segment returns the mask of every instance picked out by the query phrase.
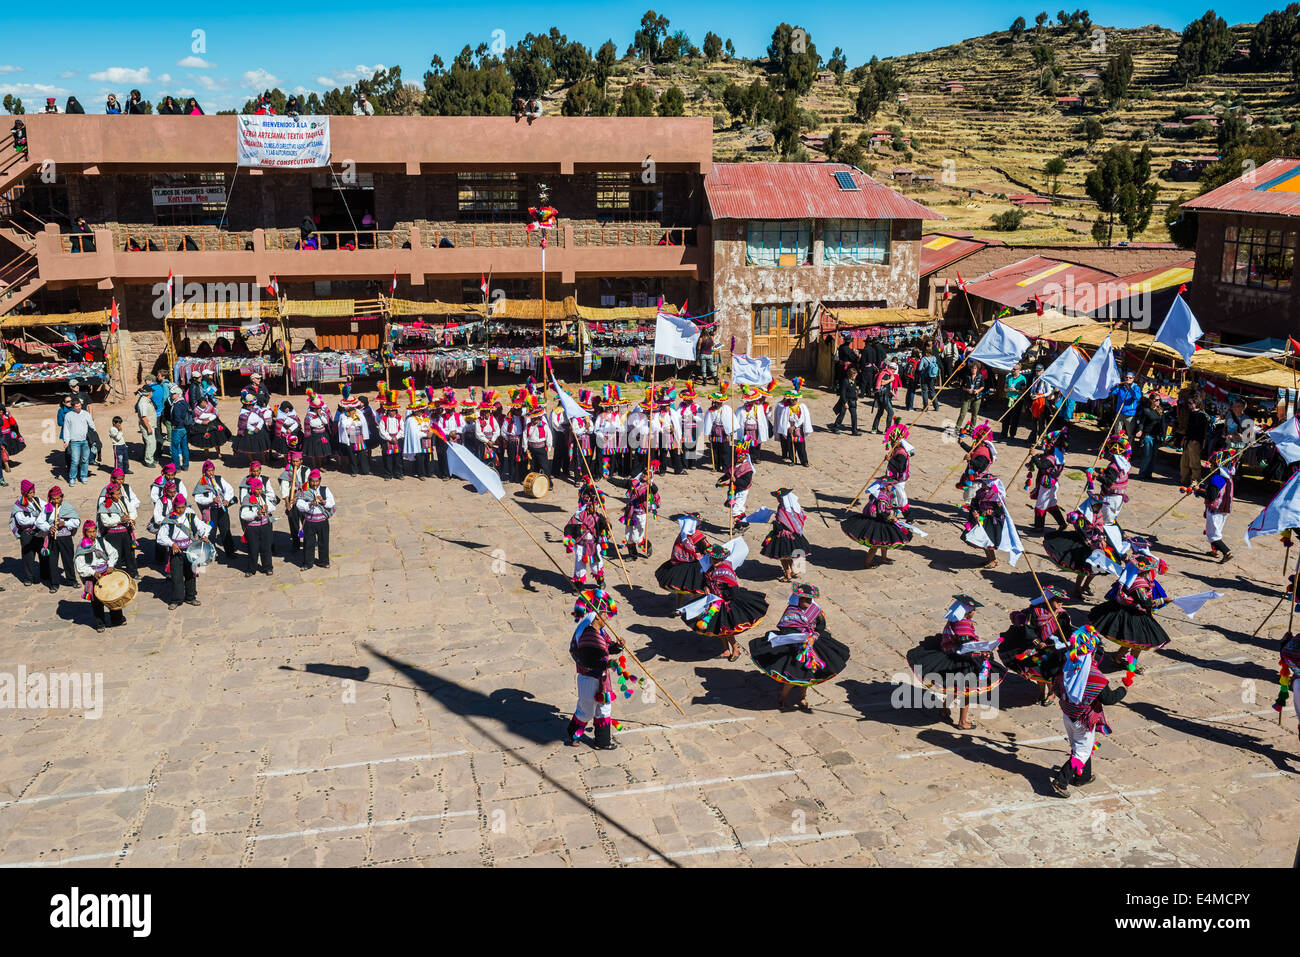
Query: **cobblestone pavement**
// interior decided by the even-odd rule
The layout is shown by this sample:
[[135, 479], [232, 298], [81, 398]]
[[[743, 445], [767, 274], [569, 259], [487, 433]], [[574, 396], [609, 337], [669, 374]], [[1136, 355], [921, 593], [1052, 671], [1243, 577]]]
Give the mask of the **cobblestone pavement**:
[[[560, 739], [576, 693], [567, 646], [572, 627], [566, 583], [489, 496], [474, 496], [463, 483], [327, 476], [341, 508], [332, 533], [332, 567], [304, 572], [277, 556], [274, 578], [249, 578], [221, 565], [199, 577], [200, 606], [169, 612], [160, 571], [148, 569], [125, 626], [97, 635], [79, 591], [20, 587], [14, 540], [3, 557], [3, 671], [103, 673], [103, 718], [88, 721], [76, 710], [6, 710], [0, 713], [0, 864], [126, 865], [443, 865], [1286, 865], [1294, 854], [1298, 743], [1293, 712], [1276, 722], [1276, 639], [1286, 624], [1286, 608], [1255, 639], [1249, 636], [1280, 595], [1282, 547], [1270, 536], [1248, 551], [1240, 534], [1270, 490], [1250, 482], [1228, 525], [1235, 558], [1222, 566], [1205, 558], [1199, 509], [1180, 506], [1154, 529], [1171, 596], [1214, 588], [1226, 593], [1190, 621], [1172, 607], [1161, 613], [1174, 639], [1109, 715], [1114, 729], [1095, 758], [1096, 782], [1059, 799], [1047, 781], [1066, 753], [1058, 708], [1037, 706], [1034, 688], [1012, 678], [972, 731], [957, 731], [944, 708], [915, 706], [904, 651], [935, 630], [952, 593], [965, 590], [985, 603], [977, 627], [994, 636], [1035, 591], [1025, 567], [978, 571], [982, 556], [958, 542], [953, 467], [962, 453], [939, 432], [953, 410], [943, 406], [921, 422], [909, 492], [928, 538], [896, 555], [896, 564], [865, 572], [864, 551], [839, 532], [837, 515], [884, 453], [879, 436], [813, 435], [810, 469], [760, 461], [752, 504], [791, 484], [811, 514], [806, 533], [815, 547], [804, 578], [820, 586], [831, 630], [854, 654], [843, 676], [810, 692], [812, 715], [776, 711], [777, 686], [744, 658], [731, 665], [671, 617], [673, 602], [652, 580], [677, 530], [667, 515], [700, 507], [712, 533], [725, 535], [727, 512], [708, 472], [663, 479], [663, 516], [652, 525], [655, 559], [630, 562], [631, 589], [609, 568], [623, 610], [614, 623], [686, 712], [680, 716], [662, 696], [615, 705], [624, 726], [617, 752], [565, 747]], [[577, 495], [565, 485], [538, 502], [511, 494], [509, 506], [563, 565], [561, 526]], [[1055, 582], [1031, 526], [1018, 445], [1003, 448], [999, 466], [1039, 574]], [[5, 492], [15, 497], [18, 477], [51, 484], [41, 442], [43, 406], [15, 410], [31, 445]], [[1122, 522], [1139, 530], [1176, 497], [1177, 478], [1135, 483]], [[774, 563], [757, 556], [758, 527], [741, 580], [769, 595], [771, 627], [787, 593]], [[1077, 429], [1061, 499], [1079, 495], [1097, 434]], [[85, 516], [107, 470], [68, 496]], [[826, 422], [831, 400], [819, 394], [811, 404], [815, 423]], [[133, 462], [135, 487], [142, 492], [152, 476]]]

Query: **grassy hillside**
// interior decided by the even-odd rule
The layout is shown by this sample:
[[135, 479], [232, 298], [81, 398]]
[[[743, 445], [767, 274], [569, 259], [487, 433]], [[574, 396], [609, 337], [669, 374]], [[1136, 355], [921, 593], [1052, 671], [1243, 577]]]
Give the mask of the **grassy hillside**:
[[[1051, 28], [1038, 35], [1031, 27], [1019, 42], [1003, 32], [892, 60], [907, 93], [907, 103], [887, 103], [868, 126], [851, 120], [858, 89], [847, 72], [841, 84], [825, 72], [799, 104], [821, 119], [805, 133], [823, 136], [838, 124], [850, 140], [869, 130], [898, 126], [911, 141], [910, 151], [877, 146], [867, 161], [886, 182], [893, 167], [906, 166], [936, 178], [925, 187], [900, 187], [905, 193], [948, 217], [947, 228], [966, 229], [1019, 242], [1089, 242], [1095, 210], [1084, 194], [1083, 181], [1095, 155], [1116, 143], [1150, 144], [1161, 193], [1152, 223], [1140, 240], [1168, 241], [1161, 214], [1164, 206], [1196, 192], [1197, 183], [1172, 181], [1167, 174], [1172, 158], [1218, 154], [1215, 131], [1162, 131], [1160, 123], [1177, 121], [1176, 112], [1220, 115], [1235, 103], [1258, 124], [1274, 125], [1286, 133], [1300, 117], [1300, 106], [1286, 73], [1224, 72], [1185, 86], [1168, 73], [1180, 40], [1177, 33], [1154, 25], [1135, 29], [1105, 29], [1105, 52], [1094, 50], [1095, 38]], [[715, 116], [715, 157], [720, 160], [776, 160], [770, 130], [733, 125], [721, 102], [721, 90], [729, 82], [744, 84], [764, 75], [762, 61], [732, 61], [646, 66], [624, 61], [618, 65], [608, 87], [614, 98], [630, 82], [643, 82], [659, 92], [675, 84], [685, 93], [687, 114]], [[1011, 207], [1004, 196], [1027, 192], [1050, 193], [1044, 164], [1057, 155], [1068, 163], [1052, 210], [1030, 212], [1015, 233], [997, 233], [989, 227], [993, 215]], [[1112, 110], [1095, 94], [1099, 82], [1073, 74], [1101, 71], [1109, 57], [1123, 49], [1132, 53], [1136, 65], [1129, 99]], [[1031, 49], [1040, 42], [1053, 48], [1060, 71], [1054, 96], [1042, 92]], [[1100, 120], [1105, 134], [1089, 151], [1080, 131], [1086, 116]], [[1055, 97], [1082, 93], [1086, 106], [1063, 113]], [[548, 97], [547, 112], [558, 112], [564, 94], [560, 90]], [[1240, 46], [1248, 46], [1251, 26], [1233, 27]], [[941, 92], [940, 83], [955, 80], [965, 85], [961, 92]]]

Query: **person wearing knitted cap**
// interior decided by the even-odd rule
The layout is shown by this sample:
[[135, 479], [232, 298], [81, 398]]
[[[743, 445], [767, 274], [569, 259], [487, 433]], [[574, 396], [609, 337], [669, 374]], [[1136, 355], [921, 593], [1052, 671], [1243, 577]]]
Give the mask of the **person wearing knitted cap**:
[[434, 414], [433, 423], [437, 430], [435, 434], [435, 446], [437, 462], [437, 473], [442, 480], [451, 480], [449, 444], [462, 444], [467, 420], [458, 405], [454, 392], [443, 396], [438, 409]]
[[628, 452], [628, 468], [630, 473], [635, 474], [642, 469], [649, 455], [650, 441], [650, 413], [652, 405], [648, 396], [640, 402], [630, 407], [625, 418]]
[[828, 630], [824, 613], [817, 603], [820, 593], [816, 586], [804, 582], [795, 585], [775, 630], [750, 640], [749, 648], [752, 659], [758, 668], [781, 685], [779, 707], [782, 712], [798, 709], [811, 714], [811, 709], [806, 700], [806, 688], [831, 680], [845, 669], [850, 657], [850, 650], [846, 645], [832, 638]]
[[302, 514], [296, 506], [300, 489], [306, 487], [311, 470], [302, 464], [302, 454], [296, 449], [290, 449], [285, 469], [278, 475], [276, 488], [280, 501], [285, 503], [289, 530], [290, 554], [302, 551], [304, 535], [302, 523]]
[[894, 423], [886, 432], [884, 442], [889, 451], [886, 466], [885, 478], [894, 484], [894, 497], [900, 512], [905, 516], [908, 512], [910, 507], [906, 492], [906, 482], [910, 476], [910, 459], [915, 450], [908, 441], [910, 434], [909, 427], [902, 423]]
[[603, 750], [613, 750], [619, 746], [612, 736], [614, 721], [612, 714], [614, 695], [614, 675], [618, 675], [620, 686], [630, 677], [622, 666], [623, 645], [606, 631], [608, 621], [618, 613], [617, 604], [607, 592], [598, 588], [581, 592], [574, 605], [573, 616], [577, 624], [570, 641], [569, 652], [576, 666], [577, 701], [573, 716], [567, 726], [565, 744], [573, 747], [583, 735], [589, 722], [593, 724], [593, 747]]
[[1126, 650], [1124, 661], [1133, 672], [1141, 674], [1143, 669], [1136, 664], [1141, 652], [1165, 647], [1172, 640], [1155, 616], [1155, 611], [1170, 601], [1156, 577], [1168, 571], [1168, 564], [1150, 553], [1149, 543], [1139, 538], [1129, 538], [1132, 569], [1127, 569], [1124, 577], [1116, 580], [1101, 603], [1089, 612], [1089, 622], [1101, 636]]
[[988, 569], [997, 567], [996, 547], [1001, 541], [1007, 517], [1003, 488], [1001, 482], [989, 474], [984, 474], [977, 481], [974, 495], [967, 507], [967, 519], [960, 539], [965, 543], [984, 550], [986, 562], [982, 567]]
[[162, 466], [159, 474], [152, 482], [149, 489], [150, 499], [156, 509], [164, 493], [164, 489], [169, 481], [173, 482], [175, 486], [175, 491], [188, 497], [188, 490], [183, 480], [179, 478], [176, 464], [168, 462]]
[[672, 410], [676, 427], [682, 438], [681, 453], [684, 467], [688, 469], [700, 467], [708, 462], [704, 455], [704, 433], [702, 427], [706, 412], [699, 404], [693, 380], [688, 380], [678, 392], [678, 405]]
[[304, 554], [302, 568], [309, 571], [313, 566], [313, 560], [322, 567], [328, 568], [330, 564], [329, 540], [330, 520], [336, 509], [335, 500], [329, 488], [321, 484], [321, 472], [313, 469], [308, 475], [308, 480], [298, 493], [296, 508], [302, 517], [303, 543]]
[[865, 499], [862, 514], [841, 521], [841, 528], [850, 538], [867, 547], [866, 568], [873, 568], [880, 563], [892, 563], [893, 559], [887, 557], [888, 551], [906, 546], [913, 539], [913, 531], [899, 521], [895, 486], [889, 479], [873, 482], [864, 493]]
[[1065, 451], [1068, 446], [1067, 431], [1063, 428], [1052, 432], [1042, 438], [1042, 452], [1030, 459], [1025, 483], [1025, 487], [1033, 500], [1035, 513], [1034, 530], [1042, 532], [1045, 528], [1045, 518], [1049, 513], [1057, 523], [1058, 531], [1064, 531], [1067, 525], [1058, 501], [1059, 480], [1065, 465]]
[[83, 584], [83, 595], [90, 600], [96, 631], [102, 633], [108, 623], [114, 626], [125, 624], [125, 615], [121, 609], [108, 611], [95, 593], [95, 583], [115, 567], [119, 560], [118, 552], [106, 538], [100, 535], [95, 521], [87, 520], [81, 524], [81, 534], [74, 550], [75, 569]]
[[774, 411], [774, 431], [780, 439], [782, 460], [794, 465], [797, 457], [799, 465], [808, 467], [807, 438], [813, 431], [809, 409], [802, 401], [802, 393], [803, 379], [796, 377], [792, 382], [792, 388], [786, 391], [781, 402]]
[[44, 537], [42, 528], [44, 503], [37, 497], [35, 483], [25, 479], [20, 482], [20, 494], [11, 508], [10, 525], [11, 532], [19, 541], [22, 566], [21, 580], [24, 586], [32, 586], [39, 578], [39, 556]]
[[678, 613], [698, 634], [719, 637], [724, 641], [723, 656], [733, 662], [739, 658], [740, 652], [736, 637], [762, 620], [768, 609], [767, 598], [762, 593], [740, 587], [736, 569], [744, 557], [732, 560], [732, 551], [726, 545], [714, 544], [709, 547], [703, 560], [706, 592], [704, 597], [678, 609]]
[[319, 468], [332, 456], [333, 449], [330, 434], [330, 417], [324, 399], [308, 388], [307, 393], [308, 407], [303, 419], [303, 428], [305, 437], [303, 451], [304, 458], [310, 467]]
[[382, 476], [385, 480], [404, 478], [402, 451], [403, 423], [395, 391], [385, 389], [380, 405], [380, 411], [376, 421], [376, 429], [379, 440], [379, 448], [381, 456]]
[[807, 517], [792, 489], [783, 487], [772, 493], [778, 502], [771, 529], [762, 542], [760, 554], [770, 558], [776, 558], [781, 564], [783, 581], [791, 582], [798, 577], [803, 560], [812, 548], [802, 533]]
[[1052, 563], [1077, 576], [1072, 599], [1079, 601], [1092, 594], [1091, 580], [1108, 567], [1108, 563], [1119, 559], [1120, 540], [1112, 542], [1108, 533], [1099, 508], [1089, 501], [1082, 504], [1080, 509], [1066, 515], [1067, 528], [1046, 533], [1043, 542], [1044, 551]]
[[960, 703], [961, 707], [956, 727], [968, 731], [976, 726], [968, 718], [971, 696], [987, 695], [1005, 679], [1005, 667], [992, 659], [992, 650], [999, 641], [982, 642], [977, 635], [973, 621], [975, 611], [983, 605], [966, 594], [958, 594], [945, 614], [945, 624], [941, 633], [927, 638], [906, 654], [907, 661], [922, 684]]
[[249, 461], [265, 457], [271, 446], [271, 439], [266, 420], [260, 408], [256, 405], [257, 397], [255, 393], [245, 389], [241, 394], [241, 406], [236, 433], [232, 443], [233, 452], [247, 454]]
[[272, 558], [273, 524], [278, 497], [260, 475], [248, 477], [245, 483], [241, 483], [240, 516], [244, 529], [248, 552], [248, 564], [244, 575], [249, 578], [258, 570], [267, 575], [272, 575]]
[[62, 489], [56, 485], [49, 489], [46, 502], [42, 510], [41, 525], [45, 535], [41, 556], [41, 574], [50, 592], [57, 592], [60, 559], [70, 585], [76, 585], [78, 581], [74, 565], [74, 539], [82, 523], [75, 507], [65, 502]]
[[501, 426], [500, 455], [500, 466], [502, 480], [510, 482], [521, 482], [527, 469], [525, 465], [527, 458], [524, 443], [524, 434], [528, 424], [523, 412], [521, 390], [512, 390], [510, 394], [509, 406]]
[[721, 472], [731, 464], [731, 437], [735, 430], [735, 417], [733, 409], [727, 402], [729, 384], [723, 381], [718, 390], [708, 395], [709, 408], [705, 413], [702, 425], [702, 440], [709, 442], [710, 460], [713, 470]]
[[527, 424], [524, 434], [524, 441], [529, 459], [530, 471], [544, 473], [549, 480], [552, 476], [551, 454], [555, 440], [544, 409], [534, 403], [527, 413]]
[[974, 498], [983, 477], [989, 473], [992, 465], [997, 461], [997, 451], [992, 439], [993, 429], [987, 421], [974, 426], [969, 443], [959, 436], [958, 443], [967, 453], [966, 466], [957, 483], [957, 488], [964, 492], [965, 502], [969, 505]]
[[500, 446], [502, 430], [502, 419], [497, 412], [496, 392], [489, 390], [483, 394], [483, 399], [480, 403], [477, 417], [473, 421], [473, 432], [481, 460], [490, 467], [497, 468], [500, 461]]
[[655, 398], [653, 410], [649, 414], [649, 427], [652, 456], [663, 462], [670, 463], [676, 475], [680, 475], [684, 472], [683, 437], [681, 422], [672, 406], [675, 399], [675, 391], [665, 386]]
[[728, 486], [729, 494], [725, 504], [730, 505], [735, 525], [742, 531], [748, 527], [746, 508], [747, 498], [754, 480], [754, 469], [751, 460], [751, 442], [743, 437], [735, 442], [733, 454], [734, 465], [729, 463], [714, 487]]
[[209, 460], [204, 462], [201, 469], [201, 476], [194, 489], [194, 502], [199, 511], [200, 518], [212, 527], [212, 537], [220, 542], [224, 558], [228, 564], [234, 560], [234, 544], [229, 515], [229, 507], [239, 499], [235, 489], [215, 471], [215, 463]]
[[182, 602], [198, 607], [196, 570], [186, 551], [194, 541], [209, 541], [211, 526], [199, 519], [183, 495], [177, 495], [173, 500], [166, 516], [158, 528], [157, 543], [169, 552], [166, 570], [171, 582], [171, 598], [168, 608], [174, 611]]
[[1220, 563], [1229, 561], [1232, 556], [1231, 550], [1223, 543], [1223, 530], [1232, 505], [1234, 489], [1233, 473], [1237, 464], [1238, 454], [1228, 449], [1222, 449], [1214, 454], [1210, 463], [1214, 471], [1198, 490], [1197, 495], [1205, 501], [1205, 534], [1210, 546], [1209, 557], [1220, 556]]
[[566, 524], [564, 530], [566, 550], [574, 555], [574, 570], [571, 582], [579, 589], [587, 587], [589, 573], [597, 587], [605, 588], [604, 556], [610, 544], [611, 532], [602, 508], [604, 495], [600, 488], [585, 480], [578, 493], [578, 508]]
[[[553, 450], [552, 473], [557, 477], [570, 478], [571, 466], [571, 450], [574, 432], [573, 426], [557, 396], [556, 404], [547, 417], [547, 422], [553, 437]], [[582, 470], [579, 462], [577, 468]]]
[[1069, 787], [1087, 785], [1092, 779], [1091, 758], [1098, 745], [1098, 734], [1109, 734], [1111, 730], [1106, 720], [1103, 708], [1124, 698], [1128, 689], [1122, 685], [1111, 689], [1099, 667], [1100, 637], [1092, 627], [1085, 625], [1072, 632], [1067, 641], [1067, 649], [1059, 671], [1053, 677], [1053, 689], [1060, 703], [1063, 723], [1070, 748], [1070, 756], [1050, 780], [1053, 790], [1062, 797], [1067, 796]]
[[[1124, 503], [1128, 501], [1127, 491], [1129, 480], [1131, 447], [1127, 434], [1119, 433], [1108, 438], [1103, 448], [1106, 464], [1099, 478], [1101, 488], [1100, 497], [1103, 517], [1106, 524], [1113, 524], [1117, 522]], [[1091, 490], [1092, 474], [1090, 469], [1088, 475], [1089, 492]]]
[[141, 502], [125, 480], [125, 476], [121, 469], [113, 469], [109, 482], [97, 500], [97, 520], [106, 543], [112, 546], [119, 567], [134, 579], [138, 577], [136, 554], [137, 542], [135, 528]]
[[699, 513], [689, 513], [676, 517], [680, 530], [669, 559], [656, 570], [656, 580], [660, 587], [673, 592], [679, 598], [684, 595], [702, 595], [705, 591], [705, 579], [700, 560], [707, 551], [708, 543], [706, 536], [698, 530]]

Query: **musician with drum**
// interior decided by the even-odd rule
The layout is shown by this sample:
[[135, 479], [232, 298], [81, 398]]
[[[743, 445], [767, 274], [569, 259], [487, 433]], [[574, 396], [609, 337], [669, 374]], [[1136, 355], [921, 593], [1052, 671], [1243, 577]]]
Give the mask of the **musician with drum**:
[[[107, 623], [116, 626], [126, 623], [122, 608], [135, 596], [135, 582], [123, 572], [114, 569], [119, 557], [117, 550], [105, 537], [100, 536], [97, 524], [91, 520], [87, 520], [81, 525], [82, 535], [75, 549], [75, 568], [84, 585], [83, 595], [91, 602], [97, 632], [103, 632]], [[120, 597], [114, 596], [111, 607], [105, 604], [101, 593], [108, 590], [112, 582], [104, 582], [112, 576], [125, 579], [125, 586]]]
[[311, 569], [314, 561], [322, 567], [328, 568], [330, 564], [329, 541], [330, 518], [335, 514], [335, 500], [329, 488], [321, 484], [322, 473], [316, 468], [309, 472], [306, 485], [300, 488], [297, 496], [296, 509], [302, 517], [304, 555], [302, 569]]
[[235, 551], [229, 516], [229, 506], [237, 501], [237, 496], [233, 487], [215, 472], [215, 463], [210, 460], [203, 463], [201, 477], [194, 490], [194, 500], [204, 521], [211, 525], [222, 545], [224, 557], [227, 562], [233, 561]]
[[167, 514], [159, 525], [156, 542], [168, 552], [166, 569], [171, 581], [171, 600], [167, 609], [174, 610], [183, 602], [198, 607], [195, 559], [206, 562], [202, 555], [203, 549], [191, 550], [197, 543], [207, 543], [212, 527], [200, 519], [189, 505], [185, 496], [178, 494], [173, 498]]

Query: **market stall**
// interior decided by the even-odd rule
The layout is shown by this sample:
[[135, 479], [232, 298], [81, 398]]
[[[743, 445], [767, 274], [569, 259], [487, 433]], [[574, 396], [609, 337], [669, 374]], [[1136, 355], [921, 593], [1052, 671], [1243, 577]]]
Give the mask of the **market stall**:
[[266, 381], [284, 374], [283, 344], [287, 339], [275, 302], [242, 303], [236, 302], [196, 303], [177, 303], [164, 319], [168, 359], [174, 381], [183, 388], [194, 378], [211, 373], [221, 395], [238, 394], [248, 377], [258, 372]]
[[834, 358], [837, 347], [836, 335], [844, 335], [859, 348], [868, 339], [881, 339], [890, 351], [905, 349], [910, 344], [935, 335], [942, 320], [924, 309], [888, 308], [831, 307], [822, 303], [818, 318], [820, 335], [816, 366], [818, 380], [828, 385], [833, 382]]
[[[279, 301], [279, 314], [289, 348], [287, 358], [287, 389], [313, 387], [363, 378], [384, 379], [386, 372], [384, 349], [385, 327], [383, 303], [379, 300], [286, 300]], [[314, 334], [295, 350], [292, 345], [293, 330], [310, 326]]]
[[595, 307], [575, 305], [578, 321], [578, 338], [582, 360], [582, 377], [621, 378], [616, 370], [639, 367], [646, 370], [654, 360], [654, 340], [657, 314], [661, 310], [675, 315], [679, 309], [670, 303], [658, 306]]
[[110, 390], [120, 367], [118, 340], [108, 309], [98, 311], [56, 314], [8, 315], [0, 320], [0, 403], [7, 401], [7, 391], [15, 387], [38, 388], [56, 385], [63, 391], [69, 379], [76, 378], [93, 386], [100, 385]]

